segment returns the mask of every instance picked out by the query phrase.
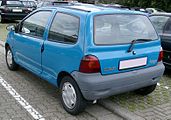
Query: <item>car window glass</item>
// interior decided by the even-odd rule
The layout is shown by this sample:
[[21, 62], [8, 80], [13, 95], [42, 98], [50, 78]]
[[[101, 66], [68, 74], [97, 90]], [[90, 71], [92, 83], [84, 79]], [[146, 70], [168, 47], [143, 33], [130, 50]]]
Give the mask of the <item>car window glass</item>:
[[140, 39], [147, 39], [154, 40], [158, 39], [158, 37], [155, 30], [150, 21], [146, 16], [142, 15], [136, 15], [116, 14], [112, 14], [110, 15], [99, 15], [94, 17], [94, 38], [95, 44], [102, 45], [122, 44], [129, 43], [133, 40]]
[[32, 6], [36, 6], [35, 2], [30, 2], [31, 7]]
[[57, 14], [54, 19], [51, 27], [49, 33], [49, 40], [59, 42], [72, 43], [76, 43], [78, 38], [79, 26], [79, 18], [76, 17], [71, 15], [61, 13], [57, 13]]
[[53, 4], [50, 2], [45, 2], [44, 1], [43, 6], [48, 6]]
[[20, 30], [21, 33], [28, 35], [40, 37], [43, 37], [44, 32], [45, 28], [46, 25], [49, 18], [51, 14], [51, 11], [42, 11], [38, 12], [34, 14], [29, 17], [23, 22], [22, 21], [22, 26]]
[[30, 2], [23, 1], [22, 4], [23, 2], [24, 6], [30, 6], [29, 3]]
[[21, 5], [23, 4], [19, 1], [7, 1], [7, 3], [6, 1], [7, 5]]
[[171, 17], [165, 27], [164, 32], [164, 33], [169, 34], [171, 34]]
[[37, 5], [38, 8], [43, 6], [43, 2], [42, 2]]
[[151, 16], [150, 19], [152, 22], [154, 26], [159, 34], [162, 34], [163, 32], [164, 27], [169, 18], [170, 17], [164, 16]]
[[0, 3], [0, 7], [2, 3], [2, 2], [1, 0]]

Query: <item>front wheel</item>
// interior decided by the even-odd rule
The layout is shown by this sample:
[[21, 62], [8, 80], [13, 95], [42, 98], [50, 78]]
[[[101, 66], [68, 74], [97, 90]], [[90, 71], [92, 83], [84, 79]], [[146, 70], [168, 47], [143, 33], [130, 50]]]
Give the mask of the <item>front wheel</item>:
[[158, 84], [156, 84], [142, 88], [139, 89], [134, 92], [141, 95], [147, 95], [153, 92], [155, 89], [157, 85]]
[[62, 104], [65, 110], [69, 113], [73, 115], [76, 115], [83, 111], [84, 111], [84, 110], [86, 106], [86, 101], [83, 97], [78, 87], [78, 86], [74, 80], [74, 79], [68, 76], [67, 76], [63, 78], [60, 85], [60, 96]]
[[13, 71], [16, 70], [17, 70], [18, 66], [19, 65], [15, 63], [13, 55], [11, 50], [10, 47], [7, 47], [6, 50], [6, 56], [5, 54], [6, 59], [6, 63], [8, 68]]

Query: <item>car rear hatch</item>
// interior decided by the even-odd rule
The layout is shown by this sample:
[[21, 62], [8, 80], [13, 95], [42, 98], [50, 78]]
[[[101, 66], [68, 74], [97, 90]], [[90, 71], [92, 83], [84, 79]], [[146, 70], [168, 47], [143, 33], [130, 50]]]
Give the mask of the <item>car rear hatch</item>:
[[87, 48], [87, 54], [96, 56], [99, 61], [100, 65], [100, 71], [102, 75], [117, 73], [125, 72], [149, 67], [154, 66], [158, 63], [159, 52], [161, 48], [160, 43], [158, 36], [151, 23], [147, 17], [143, 15], [121, 14], [113, 14], [111, 15], [99, 15], [94, 17], [94, 37], [90, 47]]
[[8, 1], [5, 3], [8, 3], [4, 6], [6, 11], [6, 12], [13, 13], [17, 13], [15, 14], [21, 13], [25, 13], [26, 11], [26, 13], [30, 11], [25, 7], [24, 6], [20, 1]]

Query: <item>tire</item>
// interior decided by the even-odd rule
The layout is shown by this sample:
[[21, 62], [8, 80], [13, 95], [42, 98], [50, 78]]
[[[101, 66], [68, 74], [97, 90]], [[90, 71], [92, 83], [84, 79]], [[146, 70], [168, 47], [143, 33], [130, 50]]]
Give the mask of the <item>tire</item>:
[[153, 92], [155, 89], [157, 85], [158, 84], [156, 84], [142, 88], [139, 89], [134, 92], [138, 94], [139, 94], [144, 96], [149, 94]]
[[14, 71], [18, 69], [18, 64], [15, 63], [13, 55], [11, 50], [10, 47], [8, 47], [6, 48], [6, 52], [5, 59], [6, 57], [6, 62], [8, 69]]
[[[64, 109], [69, 113], [73, 115], [76, 115], [84, 111], [87, 104], [86, 100], [83, 97], [77, 84], [74, 80], [74, 79], [68, 76], [67, 76], [63, 78], [60, 85], [60, 99]], [[70, 91], [69, 93], [71, 94], [69, 96], [67, 93], [67, 91]], [[67, 100], [71, 100], [70, 101], [68, 104]], [[71, 95], [72, 92], [72, 97]], [[72, 103], [71, 101], [72, 98]], [[69, 89], [66, 89], [67, 88]], [[70, 99], [67, 99], [68, 98]], [[71, 103], [73, 104], [70, 104]]]

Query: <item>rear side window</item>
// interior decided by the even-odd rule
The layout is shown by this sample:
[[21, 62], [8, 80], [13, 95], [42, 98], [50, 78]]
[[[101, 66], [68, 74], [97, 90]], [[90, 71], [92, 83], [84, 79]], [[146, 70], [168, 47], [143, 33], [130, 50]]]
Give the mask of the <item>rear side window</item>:
[[113, 14], [109, 15], [105, 15], [95, 16], [94, 19], [94, 38], [95, 44], [99, 45], [103, 45], [120, 44], [129, 43], [133, 40], [140, 39], [147, 39], [154, 40], [158, 39], [158, 36], [150, 21], [146, 16], [142, 15], [116, 14]]
[[170, 18], [165, 27], [164, 32], [166, 34], [171, 34], [171, 18]]
[[150, 19], [152, 22], [154, 26], [159, 34], [163, 33], [164, 26], [165, 26], [169, 18], [170, 17], [164, 16], [151, 16]]
[[49, 18], [51, 14], [51, 11], [39, 11], [32, 15], [22, 22], [22, 24], [20, 32], [26, 35], [40, 37], [42, 38], [44, 33], [45, 27]]
[[57, 13], [54, 19], [49, 32], [49, 36], [48, 38], [50, 41], [66, 43], [73, 44], [77, 42], [79, 29], [79, 19], [78, 17], [67, 14], [61, 13]]

